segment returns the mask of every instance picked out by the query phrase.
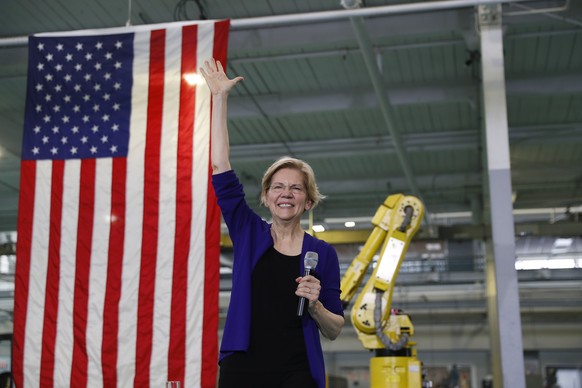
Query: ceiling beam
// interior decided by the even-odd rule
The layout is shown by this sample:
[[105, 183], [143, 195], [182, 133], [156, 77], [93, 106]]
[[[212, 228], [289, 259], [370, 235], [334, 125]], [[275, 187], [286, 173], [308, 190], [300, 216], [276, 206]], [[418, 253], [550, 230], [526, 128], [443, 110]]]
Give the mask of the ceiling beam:
[[[516, 236], [544, 236], [561, 237], [580, 236], [580, 231], [582, 228], [582, 223], [570, 222], [558, 223], [539, 222], [535, 223], [515, 223], [514, 227]], [[485, 225], [465, 225], [445, 226], [439, 227], [438, 238], [445, 239], [477, 239], [482, 240], [491, 238], [491, 229], [490, 225]]]
[[[272, 116], [295, 114], [306, 114], [327, 111], [338, 111], [352, 109], [378, 109], [379, 102], [375, 93], [363, 88], [355, 90], [339, 90], [324, 93], [294, 94], [269, 94], [250, 97], [242, 96], [231, 96], [229, 102], [229, 119], [246, 119], [262, 117], [257, 105]], [[440, 84], [418, 85], [393, 85], [387, 88], [382, 86], [382, 91], [392, 106], [398, 106], [414, 104], [427, 104], [460, 101], [475, 105], [477, 100], [477, 84], [469, 81], [453, 83], [449, 82]], [[508, 96], [527, 95], [547, 95], [567, 93], [582, 93], [582, 73], [561, 76], [543, 76], [527, 78], [513, 79], [506, 80], [506, 88]]]
[[371, 80], [372, 84], [384, 122], [391, 136], [392, 143], [399, 162], [402, 168], [411, 193], [422, 199], [422, 194], [416, 182], [416, 179], [404, 146], [397, 126], [394, 121], [395, 117], [394, 109], [385, 94], [384, 82], [373, 54], [371, 41], [366, 31], [363, 18], [359, 17], [355, 17], [351, 19], [353, 29], [361, 51], [365, 65]]
[[[324, 23], [302, 25], [300, 29], [295, 26], [288, 26], [266, 27], [258, 29], [249, 29], [233, 30], [229, 38], [229, 60], [242, 60], [251, 55], [253, 61], [262, 59], [256, 57], [257, 50], [269, 52], [264, 59], [273, 58], [286, 59], [275, 54], [282, 47], [299, 47], [306, 48], [330, 45], [337, 47], [339, 42], [352, 42], [343, 46], [356, 48], [352, 31], [347, 15], [345, 11], [341, 13], [346, 16], [343, 20], [335, 20]], [[459, 30], [472, 31], [472, 25], [463, 18], [458, 17], [459, 10], [450, 10], [435, 13], [405, 14], [390, 18], [376, 16], [368, 19], [368, 31], [372, 39], [380, 38], [389, 35], [393, 37], [399, 36], [420, 35], [436, 36]], [[313, 40], [313, 36], [318, 36], [317, 40]], [[462, 38], [458, 43], [463, 43]], [[468, 15], [472, 12], [468, 10]]]
[[[391, 154], [396, 152], [394, 143], [390, 135], [382, 135], [359, 138], [340, 138], [280, 143], [268, 143], [235, 145], [231, 145], [231, 158], [237, 162], [272, 160], [290, 150], [294, 153], [308, 159], [319, 157], [333, 158], [357, 155], [368, 155], [376, 153]], [[407, 152], [431, 152], [470, 149], [476, 149], [479, 144], [480, 130], [476, 128], [434, 133], [419, 132], [402, 135], [400, 141]], [[510, 126], [509, 135], [510, 142], [522, 142], [527, 141], [528, 145], [542, 145], [550, 143], [556, 144], [582, 141], [582, 123], [571, 123], [567, 124], [560, 124], [529, 126]]]

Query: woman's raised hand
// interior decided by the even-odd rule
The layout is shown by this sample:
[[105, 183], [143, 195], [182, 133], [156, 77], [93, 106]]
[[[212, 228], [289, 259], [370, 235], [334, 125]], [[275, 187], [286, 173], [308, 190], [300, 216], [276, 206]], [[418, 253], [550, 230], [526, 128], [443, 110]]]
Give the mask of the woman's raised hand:
[[238, 76], [230, 80], [225, 73], [221, 63], [213, 59], [210, 61], [204, 61], [204, 67], [200, 67], [200, 72], [205, 79], [208, 86], [212, 94], [215, 95], [228, 94], [230, 91], [236, 84], [245, 78]]

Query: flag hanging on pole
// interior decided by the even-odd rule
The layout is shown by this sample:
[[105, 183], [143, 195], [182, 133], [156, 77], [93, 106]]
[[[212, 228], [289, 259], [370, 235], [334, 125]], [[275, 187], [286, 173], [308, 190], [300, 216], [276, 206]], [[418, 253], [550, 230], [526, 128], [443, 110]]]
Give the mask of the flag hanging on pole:
[[184, 387], [215, 387], [217, 360], [220, 215], [210, 183], [210, 94], [197, 72], [203, 61], [214, 57], [226, 63], [229, 20], [179, 23], [65, 33], [41, 34], [29, 37], [29, 67], [21, 168], [14, 317], [13, 375], [17, 387], [161, 387], [169, 380], [181, 381]]

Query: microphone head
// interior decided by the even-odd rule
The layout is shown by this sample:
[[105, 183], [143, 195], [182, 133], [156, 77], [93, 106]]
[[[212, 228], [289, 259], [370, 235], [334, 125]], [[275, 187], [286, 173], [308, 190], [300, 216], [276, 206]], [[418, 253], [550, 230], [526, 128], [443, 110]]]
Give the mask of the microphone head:
[[311, 251], [307, 251], [304, 260], [304, 265], [305, 269], [313, 269], [317, 266], [318, 260], [318, 253], [316, 252]]

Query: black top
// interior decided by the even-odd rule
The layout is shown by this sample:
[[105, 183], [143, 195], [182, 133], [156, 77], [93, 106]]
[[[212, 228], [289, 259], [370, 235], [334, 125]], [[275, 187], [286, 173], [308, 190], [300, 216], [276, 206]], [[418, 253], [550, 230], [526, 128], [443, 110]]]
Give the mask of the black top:
[[295, 279], [299, 276], [300, 268], [300, 255], [294, 256], [288, 256], [279, 252], [272, 247], [263, 256], [254, 268], [252, 276], [251, 305], [252, 307], [250, 345], [248, 352], [238, 352], [228, 357], [230, 367], [237, 369], [244, 369], [248, 372], [259, 369], [263, 373], [278, 373], [294, 370], [308, 370], [306, 351], [301, 321], [301, 317], [297, 317], [297, 307], [299, 299], [295, 294], [297, 286]]

